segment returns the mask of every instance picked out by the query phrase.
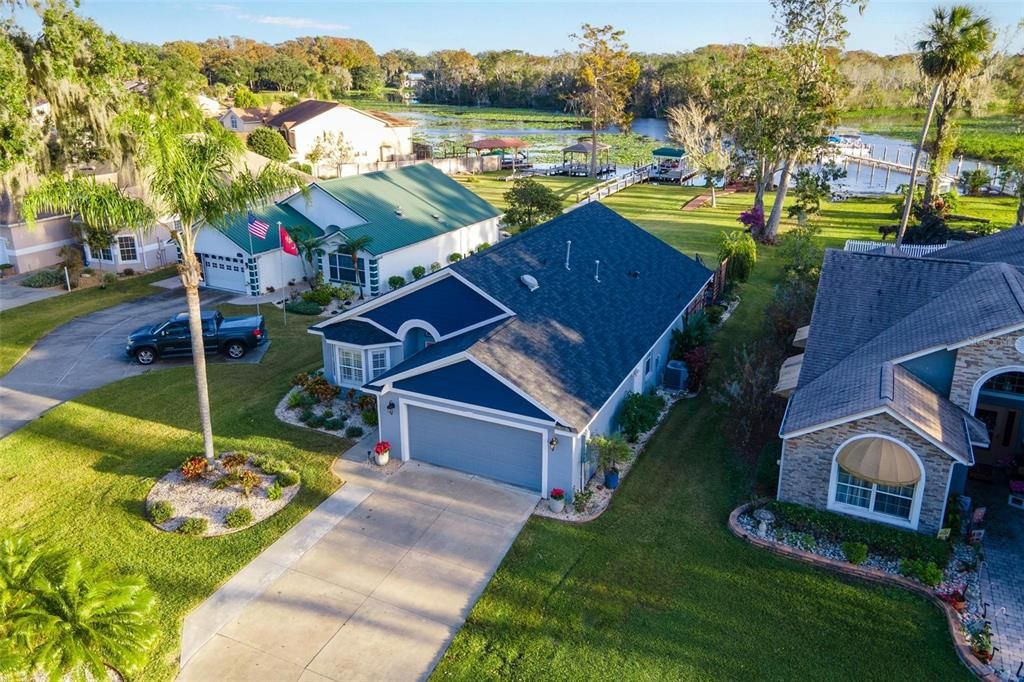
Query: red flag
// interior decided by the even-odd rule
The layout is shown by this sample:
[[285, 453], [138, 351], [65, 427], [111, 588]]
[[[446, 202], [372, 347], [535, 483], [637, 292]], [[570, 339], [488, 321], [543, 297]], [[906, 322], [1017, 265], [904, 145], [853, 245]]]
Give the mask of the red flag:
[[287, 232], [283, 226], [279, 228], [280, 238], [283, 251], [288, 254], [298, 256], [299, 254], [297, 246], [295, 242]]

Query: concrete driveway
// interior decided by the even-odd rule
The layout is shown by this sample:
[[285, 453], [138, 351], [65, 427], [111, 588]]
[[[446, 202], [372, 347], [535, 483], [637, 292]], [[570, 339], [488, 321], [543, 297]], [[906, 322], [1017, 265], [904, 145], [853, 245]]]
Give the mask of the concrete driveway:
[[537, 503], [536, 494], [464, 474], [411, 461], [387, 479], [372, 476], [367, 465], [338, 460], [337, 470], [349, 482], [187, 617], [183, 632], [180, 681], [242, 680], [421, 680], [430, 674]]
[[[191, 358], [179, 358], [157, 362], [147, 367], [141, 366], [124, 355], [125, 339], [130, 332], [147, 323], [159, 321], [186, 309], [182, 290], [176, 290], [126, 302], [73, 320], [59, 327], [39, 341], [13, 369], [0, 379], [0, 438], [38, 417], [51, 408], [86, 392], [123, 378], [170, 367], [191, 364]], [[229, 293], [202, 291], [202, 300], [204, 307], [222, 303], [233, 295]], [[249, 354], [239, 362], [258, 362], [267, 348], [265, 343], [259, 352]], [[210, 358], [210, 362], [227, 361], [220, 355]]]

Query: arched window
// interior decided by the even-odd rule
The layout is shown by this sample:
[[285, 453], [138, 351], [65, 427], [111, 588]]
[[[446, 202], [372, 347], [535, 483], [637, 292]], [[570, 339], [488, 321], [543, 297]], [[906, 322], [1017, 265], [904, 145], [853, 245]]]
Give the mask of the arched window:
[[917, 455], [903, 443], [891, 437], [880, 435], [858, 436], [847, 441], [837, 449], [834, 458], [829, 500], [829, 507], [835, 510], [916, 528], [924, 479], [923, 468]]

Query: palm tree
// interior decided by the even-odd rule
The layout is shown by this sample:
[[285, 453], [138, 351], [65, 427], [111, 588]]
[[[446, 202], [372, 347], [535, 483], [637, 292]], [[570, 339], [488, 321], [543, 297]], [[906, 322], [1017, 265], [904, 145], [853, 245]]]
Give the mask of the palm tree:
[[308, 273], [307, 264], [315, 269], [315, 261], [320, 241], [318, 237], [301, 226], [290, 229], [286, 228], [303, 260], [303, 266], [304, 274], [308, 280], [312, 290], [315, 286], [317, 277], [309, 277]]
[[83, 219], [93, 224], [125, 224], [136, 226], [140, 216], [175, 215], [180, 220], [169, 231], [180, 250], [182, 261], [178, 266], [188, 308], [194, 368], [205, 456], [212, 462], [215, 456], [205, 357], [203, 348], [199, 292], [202, 270], [195, 253], [196, 237], [205, 225], [217, 228], [225, 226], [231, 216], [246, 211], [251, 205], [268, 203], [281, 192], [301, 185], [296, 175], [280, 164], [270, 163], [256, 174], [243, 166], [241, 142], [217, 124], [207, 124], [202, 134], [183, 134], [180, 125], [163, 118], [154, 122], [141, 138], [139, 159], [146, 199], [140, 200], [121, 194], [114, 198], [106, 189], [105, 201], [95, 200], [98, 184], [93, 186], [53, 176], [28, 192], [22, 206], [26, 221], [32, 222], [42, 207], [83, 214]]
[[934, 83], [928, 110], [912, 162], [907, 197], [904, 204], [896, 242], [897, 248], [901, 245], [906, 231], [917, 182], [920, 158], [939, 98], [944, 88], [959, 88], [963, 80], [981, 68], [985, 55], [991, 48], [994, 38], [990, 18], [977, 16], [970, 7], [959, 5], [950, 9], [940, 8], [933, 9], [933, 18], [926, 28], [925, 37], [915, 45], [922, 74]]
[[357, 286], [359, 289], [361, 300], [365, 298], [358, 260], [359, 262], [358, 254], [360, 250], [365, 250], [372, 241], [371, 237], [365, 235], [347, 239], [345, 246], [351, 258], [352, 266], [355, 273]]

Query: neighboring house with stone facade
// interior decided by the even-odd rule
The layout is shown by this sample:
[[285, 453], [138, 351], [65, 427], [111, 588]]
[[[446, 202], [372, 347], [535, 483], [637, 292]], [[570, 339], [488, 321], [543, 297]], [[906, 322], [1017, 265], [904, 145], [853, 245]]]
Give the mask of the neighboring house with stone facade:
[[1021, 420], [1024, 413], [1024, 228], [1011, 228], [1001, 233], [934, 252], [921, 259], [890, 253], [855, 253], [829, 250], [825, 257], [811, 324], [806, 332], [805, 353], [787, 361], [776, 392], [790, 398], [780, 433], [783, 443], [777, 498], [933, 534], [942, 527], [949, 494], [962, 492], [970, 467], [982, 471], [1023, 456]]

